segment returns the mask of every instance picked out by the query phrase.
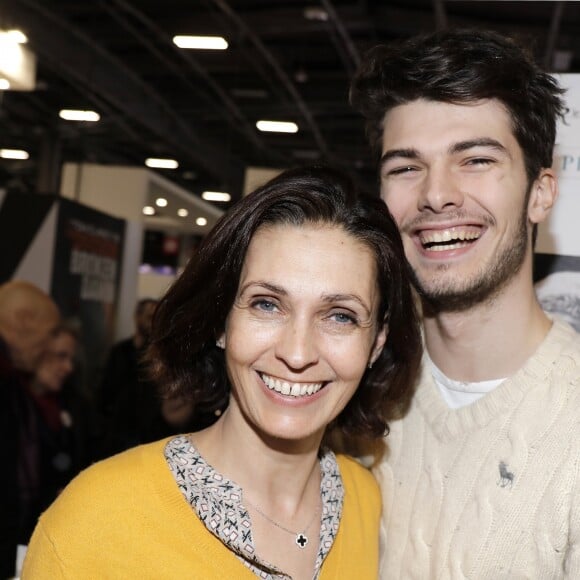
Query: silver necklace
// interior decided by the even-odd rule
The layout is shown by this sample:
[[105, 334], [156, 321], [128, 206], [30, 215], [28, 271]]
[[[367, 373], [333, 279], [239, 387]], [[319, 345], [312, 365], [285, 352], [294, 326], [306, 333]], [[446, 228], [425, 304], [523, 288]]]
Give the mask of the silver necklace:
[[251, 507], [260, 515], [269, 522], [275, 526], [293, 536], [295, 543], [300, 549], [304, 549], [310, 540], [306, 534], [315, 520], [318, 513], [318, 509], [316, 509], [312, 518], [304, 530], [300, 532], [296, 532], [289, 529], [280, 524], [271, 518], [256, 506], [248, 500], [244, 499], [245, 503]]

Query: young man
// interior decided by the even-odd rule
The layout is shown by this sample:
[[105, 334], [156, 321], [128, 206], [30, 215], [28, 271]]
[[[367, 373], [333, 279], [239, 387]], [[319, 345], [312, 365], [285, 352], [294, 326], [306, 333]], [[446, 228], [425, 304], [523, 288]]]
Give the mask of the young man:
[[368, 54], [352, 85], [351, 100], [366, 118], [369, 135], [380, 155], [381, 195], [397, 221], [423, 309], [426, 353], [416, 393], [408, 413], [391, 425], [387, 456], [376, 471], [383, 491], [384, 515], [382, 579], [424, 579], [580, 578], [580, 338], [567, 324], [547, 317], [536, 300], [532, 280], [533, 241], [537, 224], [546, 219], [557, 196], [557, 180], [551, 167], [557, 117], [563, 113], [562, 92], [553, 78], [542, 72], [519, 46], [497, 34], [474, 31], [449, 31], [409, 40], [393, 47], [378, 46]]

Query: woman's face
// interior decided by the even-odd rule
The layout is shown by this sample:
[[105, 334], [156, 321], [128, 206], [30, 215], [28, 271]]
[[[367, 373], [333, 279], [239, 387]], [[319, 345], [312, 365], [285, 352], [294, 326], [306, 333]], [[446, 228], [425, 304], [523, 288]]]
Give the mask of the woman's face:
[[74, 337], [64, 331], [50, 340], [48, 347], [38, 368], [36, 374], [36, 383], [46, 392], [59, 392], [64, 382], [74, 369], [74, 360], [76, 352], [77, 343]]
[[343, 409], [354, 393], [368, 364], [378, 356], [386, 338], [385, 328], [377, 328], [376, 320], [379, 297], [374, 256], [366, 246], [339, 227], [309, 224], [300, 227], [281, 225], [258, 230], [251, 241], [243, 267], [236, 299], [227, 320], [225, 333], [221, 340], [224, 346], [228, 371], [233, 387], [228, 416], [230, 420], [241, 420], [264, 435], [280, 439], [296, 440], [322, 434], [325, 428]]

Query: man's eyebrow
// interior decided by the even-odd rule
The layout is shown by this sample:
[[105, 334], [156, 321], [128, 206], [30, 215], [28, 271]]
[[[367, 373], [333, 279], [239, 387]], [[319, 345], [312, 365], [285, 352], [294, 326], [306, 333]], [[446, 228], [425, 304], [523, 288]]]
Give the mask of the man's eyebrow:
[[415, 159], [419, 159], [419, 154], [417, 150], [412, 148], [408, 148], [406, 149], [394, 149], [386, 151], [381, 157], [380, 162], [381, 167], [391, 159], [396, 158]]
[[[476, 147], [486, 147], [495, 149], [511, 157], [507, 148], [499, 141], [495, 139], [487, 137], [482, 137], [458, 142], [453, 144], [449, 149], [450, 154], [460, 153]], [[405, 148], [401, 149], [392, 149], [387, 151], [381, 156], [380, 163], [381, 167], [393, 158], [399, 158], [412, 160], [421, 158], [418, 150], [411, 148]]]
[[453, 144], [449, 149], [450, 154], [460, 153], [476, 147], [486, 147], [495, 149], [509, 156], [509, 152], [505, 146], [502, 143], [495, 139], [487, 137], [482, 137], [458, 142]]

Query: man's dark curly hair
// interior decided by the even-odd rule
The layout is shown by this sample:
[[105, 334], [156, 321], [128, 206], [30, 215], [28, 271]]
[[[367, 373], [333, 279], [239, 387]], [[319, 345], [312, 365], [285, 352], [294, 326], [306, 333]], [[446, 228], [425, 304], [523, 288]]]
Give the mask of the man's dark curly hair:
[[373, 148], [379, 155], [385, 114], [395, 106], [421, 99], [458, 104], [475, 102], [484, 99], [495, 99], [502, 103], [511, 118], [513, 133], [523, 151], [528, 182], [535, 180], [541, 169], [551, 167], [555, 139], [557, 118], [565, 113], [561, 96], [564, 91], [553, 77], [540, 69], [529, 52], [512, 40], [491, 31], [459, 29], [438, 32], [387, 45], [376, 46], [368, 52], [351, 85], [350, 94], [351, 105], [365, 117], [367, 133]]

